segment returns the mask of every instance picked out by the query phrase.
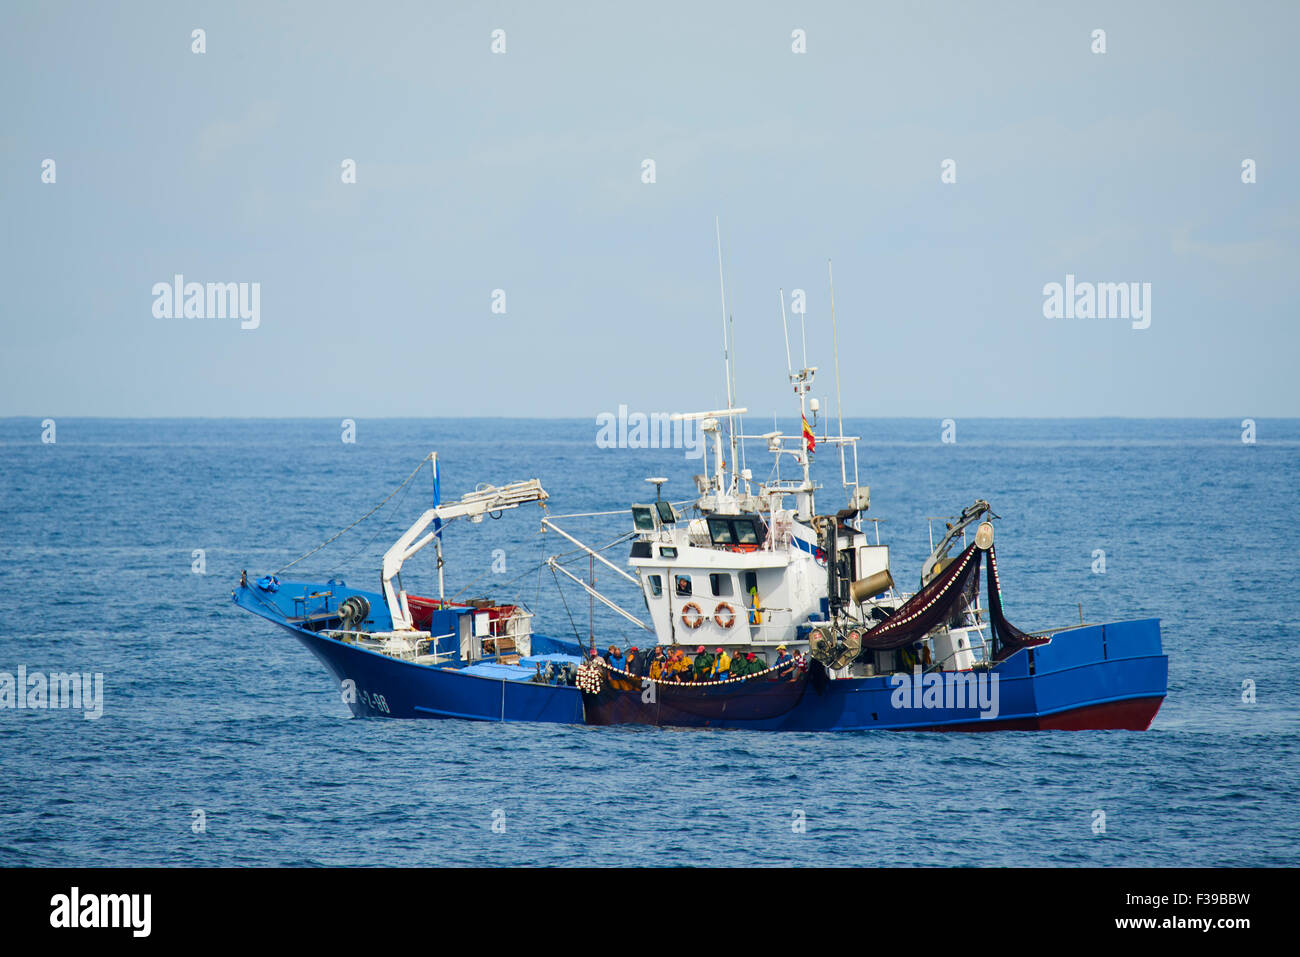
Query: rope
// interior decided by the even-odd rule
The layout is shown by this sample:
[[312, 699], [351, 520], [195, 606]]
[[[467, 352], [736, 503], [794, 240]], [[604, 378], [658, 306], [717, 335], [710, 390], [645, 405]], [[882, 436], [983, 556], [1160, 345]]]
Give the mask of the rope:
[[[369, 550], [379, 536], [385, 530], [382, 524], [376, 527], [374, 532], [367, 541], [342, 561], [337, 563], [331, 574], [333, 576], [341, 574], [341, 570], [346, 568], [356, 557]], [[410, 490], [409, 486], [397, 500], [394, 506], [395, 513], [404, 502]]]
[[288, 621], [289, 617], [276, 605], [269, 603], [258, 594], [259, 590], [255, 584], [251, 586], [245, 585], [245, 590], [251, 593], [255, 600], [264, 607], [273, 612], [283, 621]]
[[[535, 595], [534, 607], [540, 607], [540, 595], [542, 576], [542, 570], [545, 566], [545, 562], [544, 557], [542, 557], [537, 566], [537, 581]], [[545, 541], [539, 534], [539, 555], [545, 556]]]
[[601, 666], [607, 670], [635, 680], [649, 681], [657, 685], [677, 686], [682, 688], [728, 685], [741, 683], [776, 672], [798, 667], [799, 674], [806, 674], [806, 665], [801, 665], [796, 661], [787, 662], [781, 665], [770, 666], [758, 672], [737, 677], [730, 677], [724, 680], [711, 680], [699, 681], [690, 679], [681, 681], [659, 678], [652, 678], [648, 675], [636, 675], [610, 665], [601, 658]]
[[416, 468], [398, 487], [376, 506], [360, 518], [317, 547], [277, 570], [274, 574], [278, 576], [284, 571], [324, 548], [371, 516], [381, 508], [409, 483], [424, 465], [426, 458]]
[[556, 586], [568, 614], [577, 644], [582, 647], [583, 643], [578, 633], [577, 627], [562, 590], [560, 587], [558, 579], [554, 569], [552, 569], [553, 578], [555, 579]]

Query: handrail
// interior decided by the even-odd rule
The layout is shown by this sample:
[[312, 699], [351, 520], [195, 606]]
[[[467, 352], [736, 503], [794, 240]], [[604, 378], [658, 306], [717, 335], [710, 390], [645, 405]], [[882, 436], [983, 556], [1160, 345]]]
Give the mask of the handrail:
[[629, 581], [641, 587], [637, 578], [611, 562], [602, 555], [556, 525], [547, 517], [543, 517], [541, 524], [544, 529], [549, 529], [554, 531], [577, 546], [591, 556], [598, 560]]
[[578, 584], [594, 598], [632, 623], [637, 625], [646, 631], [654, 633], [654, 629], [643, 622], [570, 572], [557, 562], [556, 558], [553, 556], [546, 561], [546, 565], [554, 571], [558, 571]]

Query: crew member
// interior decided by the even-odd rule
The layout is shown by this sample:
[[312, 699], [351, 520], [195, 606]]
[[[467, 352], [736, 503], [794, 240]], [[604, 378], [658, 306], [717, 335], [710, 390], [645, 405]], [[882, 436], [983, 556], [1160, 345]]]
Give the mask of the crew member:
[[661, 680], [666, 677], [664, 672], [666, 663], [665, 655], [661, 646], [656, 646], [652, 655], [648, 671], [648, 677], [653, 680]]
[[706, 651], [706, 646], [700, 645], [697, 650], [693, 665], [693, 680], [699, 682], [710, 680], [712, 676], [714, 660], [714, 654]]
[[730, 675], [732, 678], [745, 677], [749, 672], [748, 663], [743, 652], [737, 651], [736, 655], [732, 657], [730, 665]]
[[692, 664], [692, 660], [685, 654], [684, 650], [679, 647], [674, 650], [669, 669], [672, 680], [679, 682], [684, 682], [689, 680]]
[[718, 647], [715, 650], [711, 677], [715, 680], [726, 680], [730, 677], [731, 659], [723, 647]]

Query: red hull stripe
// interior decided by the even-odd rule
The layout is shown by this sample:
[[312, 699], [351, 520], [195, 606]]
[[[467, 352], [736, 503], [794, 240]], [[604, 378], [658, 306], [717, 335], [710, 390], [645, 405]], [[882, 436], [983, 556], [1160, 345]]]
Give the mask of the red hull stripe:
[[1032, 730], [1147, 730], [1165, 698], [1160, 696], [1096, 704], [1042, 716], [1001, 720], [978, 721], [959, 725], [949, 725], [907, 730], [976, 732], [982, 731]]

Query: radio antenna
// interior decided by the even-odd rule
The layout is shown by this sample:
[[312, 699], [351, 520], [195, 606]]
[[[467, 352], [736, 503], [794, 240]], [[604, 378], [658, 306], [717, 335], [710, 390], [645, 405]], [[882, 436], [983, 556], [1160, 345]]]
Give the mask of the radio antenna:
[[793, 381], [792, 363], [791, 359], [788, 335], [788, 326], [785, 307], [783, 289], [779, 289], [779, 296], [781, 303], [781, 310], [785, 348], [787, 355], [787, 365], [788, 377]]
[[832, 261], [828, 258], [828, 275], [830, 294], [830, 308], [832, 321], [833, 339], [833, 347], [837, 401], [837, 410], [839, 429], [842, 481], [847, 485], [845, 470], [844, 434], [843, 428], [842, 404], [838, 358], [838, 347], [837, 328], [834, 304]]
[[[734, 393], [731, 356], [730, 341], [726, 303], [722, 248], [720, 232], [720, 218], [715, 215], [715, 230], [717, 246], [722, 314], [722, 328], [724, 340], [724, 369], [728, 410], [734, 408]], [[737, 424], [733, 418], [729, 417], [730, 449], [733, 474], [740, 471], [737, 464]], [[719, 489], [720, 493], [727, 490]]]

